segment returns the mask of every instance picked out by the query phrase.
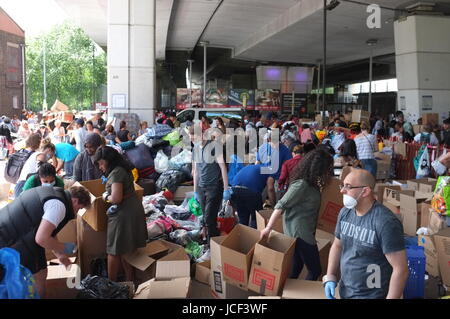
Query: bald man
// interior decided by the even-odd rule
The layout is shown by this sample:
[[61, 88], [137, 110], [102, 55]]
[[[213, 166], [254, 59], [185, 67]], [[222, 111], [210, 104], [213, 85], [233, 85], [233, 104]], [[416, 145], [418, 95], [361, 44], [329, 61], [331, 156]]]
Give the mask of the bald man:
[[344, 183], [341, 187], [341, 192], [344, 197], [344, 207], [339, 214], [335, 234], [335, 238], [329, 256], [327, 274], [323, 279], [326, 297], [333, 300], [338, 280], [337, 275], [340, 266], [340, 297], [347, 299], [353, 298], [358, 299], [394, 299], [401, 298], [408, 276], [407, 258], [405, 250], [403, 228], [399, 219], [387, 208], [375, 200], [373, 191], [375, 184], [375, 179], [367, 170], [355, 169], [345, 178]]

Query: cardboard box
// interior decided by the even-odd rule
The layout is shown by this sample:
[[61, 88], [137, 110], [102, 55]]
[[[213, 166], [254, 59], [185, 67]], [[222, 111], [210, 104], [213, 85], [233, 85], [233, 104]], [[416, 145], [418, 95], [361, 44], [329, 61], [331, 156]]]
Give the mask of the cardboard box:
[[427, 201], [427, 202], [422, 203], [421, 208], [421, 216], [420, 227], [424, 227], [428, 228], [429, 226], [430, 214], [431, 204], [432, 203]]
[[436, 179], [428, 178], [425, 178], [421, 179], [415, 179], [409, 180], [407, 181], [408, 189], [419, 191], [425, 193], [433, 193], [436, 185], [437, 180]]
[[450, 286], [450, 228], [446, 228], [435, 234], [433, 238], [437, 252], [440, 272], [442, 280], [445, 286]]
[[[48, 273], [46, 283], [46, 299], [75, 299], [79, 291], [75, 288], [78, 277], [80, 279], [79, 267], [75, 264], [68, 269], [63, 265], [49, 265], [47, 268]], [[73, 284], [73, 288], [69, 288], [68, 282]], [[70, 261], [75, 262], [74, 258]]]
[[225, 298], [226, 292], [226, 285], [223, 276], [222, 265], [221, 250], [220, 246], [227, 236], [220, 236], [218, 237], [211, 237], [210, 242], [211, 270], [210, 281], [211, 289], [214, 296], [221, 299]]
[[376, 179], [379, 180], [389, 179], [390, 178], [391, 160], [391, 156], [385, 154], [383, 153], [377, 152], [375, 153], [374, 153], [376, 161], [377, 161], [377, 174]]
[[426, 125], [428, 124], [433, 126], [439, 124], [439, 114], [437, 113], [425, 113], [423, 114], [422, 115], [422, 125]]
[[370, 112], [369, 112], [362, 110], [353, 110], [352, 113], [352, 122], [356, 122], [359, 123], [364, 122], [369, 123], [370, 117]]
[[441, 216], [435, 211], [431, 208], [429, 211], [429, 217], [428, 228], [430, 232], [431, 236], [439, 232], [447, 227], [446, 224], [445, 219]]
[[156, 270], [156, 279], [166, 279], [177, 278], [190, 277], [190, 260], [183, 247], [173, 252], [162, 258], [157, 261]]
[[140, 285], [137, 289], [135, 294], [134, 299], [186, 299], [189, 293], [191, 282], [190, 277], [186, 277], [182, 278], [162, 279], [155, 278], [151, 280]]
[[421, 204], [427, 200], [431, 200], [432, 194], [426, 194], [415, 191], [400, 191], [400, 212], [402, 216], [402, 220], [404, 231], [404, 233], [410, 236], [416, 236], [416, 230], [420, 227], [421, 219], [421, 213], [422, 209]]
[[285, 235], [275, 231], [271, 231], [268, 238], [262, 240], [256, 244], [254, 252], [250, 275], [250, 279], [248, 283], [248, 289], [267, 296], [281, 295], [282, 289], [292, 267], [292, 260], [295, 249], [296, 239]]
[[413, 195], [415, 191], [405, 190], [400, 190], [388, 187], [385, 190], [383, 197], [383, 205], [389, 209], [395, 214], [399, 216], [400, 219], [401, 214], [400, 209], [400, 195], [401, 193], [406, 194]]
[[339, 190], [340, 180], [336, 178], [332, 178], [329, 183], [325, 188], [322, 193], [321, 200], [321, 206], [319, 212], [319, 217], [318, 224], [317, 228], [330, 233], [334, 233], [337, 221], [337, 218], [341, 209], [343, 208], [343, 196]]
[[419, 235], [418, 240], [418, 245], [424, 247], [424, 250], [426, 258], [426, 272], [430, 275], [435, 277], [439, 277], [439, 265], [437, 251], [432, 236]]
[[105, 231], [95, 231], [78, 213], [77, 218], [77, 238], [78, 258], [78, 262], [81, 269], [82, 278], [91, 273], [91, 261], [97, 258], [106, 258], [107, 232]]
[[[102, 231], [106, 230], [107, 222], [106, 210], [110, 205], [104, 202], [101, 195], [105, 192], [105, 185], [101, 183], [101, 179], [79, 182], [74, 183], [75, 186], [84, 186], [91, 194], [91, 207], [88, 209], [79, 210], [83, 218], [94, 230], [98, 231]], [[142, 203], [143, 193], [143, 188], [135, 183], [134, 186], [139, 199]]]
[[[77, 243], [77, 223], [76, 219], [73, 219], [68, 222], [55, 237], [59, 242], [66, 243]], [[45, 254], [46, 252], [46, 260], [48, 261], [53, 259], [56, 257], [51, 250], [46, 249]], [[77, 253], [67, 256], [72, 257], [76, 257]]]
[[195, 267], [195, 279], [200, 282], [208, 285], [210, 284], [211, 270], [211, 261], [206, 261], [201, 263], [197, 263]]
[[[291, 279], [287, 279], [282, 295], [282, 299], [326, 299], [325, 293], [323, 285], [321, 281], [311, 281]], [[335, 295], [336, 299], [339, 299], [339, 290], [337, 286]]]
[[377, 201], [383, 204], [384, 200], [383, 201], [384, 193], [386, 188], [389, 188], [397, 190], [401, 190], [401, 187], [399, 186], [393, 186], [392, 184], [386, 183], [376, 183], [374, 190], [375, 198], [376, 196]]
[[413, 130], [415, 134], [416, 135], [423, 132], [423, 125], [413, 125]]
[[[273, 209], [267, 209], [265, 210], [261, 210], [256, 212], [256, 216], [257, 230], [262, 231], [267, 225], [273, 212]], [[284, 219], [280, 218], [275, 222], [273, 229], [273, 230], [284, 234], [283, 220]]]
[[[325, 275], [327, 271], [329, 254], [333, 240], [334, 241], [335, 236], [333, 234], [327, 233], [320, 230], [316, 230], [316, 239], [319, 252], [320, 261], [322, 272], [322, 276]], [[306, 264], [303, 269], [298, 278], [305, 281], [308, 271]], [[322, 278], [321, 276], [318, 278], [319, 282]]]
[[136, 291], [134, 299], [153, 299], [176, 298], [187, 298], [191, 284], [190, 273], [190, 260], [183, 248], [180, 248], [170, 253], [156, 262], [156, 273], [154, 278], [140, 285]]
[[234, 227], [234, 228], [228, 235], [222, 243], [221, 246], [221, 254], [223, 274], [225, 281], [242, 289], [247, 290], [247, 287], [255, 246], [260, 240], [260, 233], [258, 230], [239, 224]]
[[128, 254], [124, 255], [124, 259], [131, 265], [135, 268], [141, 271], [146, 271], [156, 260], [151, 257], [161, 253], [166, 252], [169, 250], [164, 244], [159, 241], [153, 241], [148, 243], [145, 248], [138, 248], [135, 252]]

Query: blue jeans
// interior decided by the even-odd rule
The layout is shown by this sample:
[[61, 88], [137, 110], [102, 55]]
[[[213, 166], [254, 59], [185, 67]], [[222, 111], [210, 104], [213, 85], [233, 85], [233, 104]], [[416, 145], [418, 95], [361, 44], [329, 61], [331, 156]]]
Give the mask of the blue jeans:
[[64, 170], [66, 174], [66, 175], [64, 176], [69, 177], [73, 176], [73, 169], [75, 160], [71, 160], [73, 161], [65, 162], [64, 163]]
[[263, 205], [262, 200], [262, 196], [248, 189], [236, 187], [233, 187], [233, 193], [231, 197], [231, 201], [236, 208], [238, 215], [239, 219], [239, 223], [256, 229], [256, 211], [261, 210]]
[[374, 159], [362, 159], [361, 161], [363, 165], [363, 168], [368, 171], [376, 178], [377, 172], [377, 161]]

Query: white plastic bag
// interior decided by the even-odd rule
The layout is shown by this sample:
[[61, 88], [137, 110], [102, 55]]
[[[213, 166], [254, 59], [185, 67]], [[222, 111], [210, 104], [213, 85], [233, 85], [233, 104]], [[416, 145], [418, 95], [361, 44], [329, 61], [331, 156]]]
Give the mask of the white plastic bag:
[[155, 158], [154, 162], [156, 171], [161, 174], [168, 170], [169, 168], [169, 159], [162, 150], [160, 150]]
[[416, 176], [417, 179], [428, 177], [430, 174], [430, 161], [429, 154], [427, 149], [426, 148], [424, 152], [423, 152], [419, 162], [419, 164]]
[[184, 150], [169, 160], [169, 168], [172, 169], [178, 169], [182, 167], [183, 165], [188, 164], [192, 162], [192, 152], [188, 150]]

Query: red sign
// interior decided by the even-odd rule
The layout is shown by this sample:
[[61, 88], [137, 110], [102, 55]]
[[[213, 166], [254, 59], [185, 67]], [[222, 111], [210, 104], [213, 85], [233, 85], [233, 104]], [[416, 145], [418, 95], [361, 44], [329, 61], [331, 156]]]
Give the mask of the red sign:
[[262, 282], [262, 280], [266, 280], [266, 284], [265, 288], [272, 291], [274, 290], [276, 278], [273, 274], [266, 272], [261, 269], [256, 269], [255, 267], [252, 282], [252, 283], [258, 286], [261, 286]]
[[225, 275], [232, 279], [233, 279], [240, 282], [244, 282], [244, 271], [241, 269], [233, 266], [229, 264], [225, 263], [224, 266], [224, 271]]
[[340, 210], [344, 207], [342, 206], [332, 202], [328, 202], [326, 205], [322, 218], [322, 219], [334, 224], [338, 223], [337, 222], [337, 220]]

